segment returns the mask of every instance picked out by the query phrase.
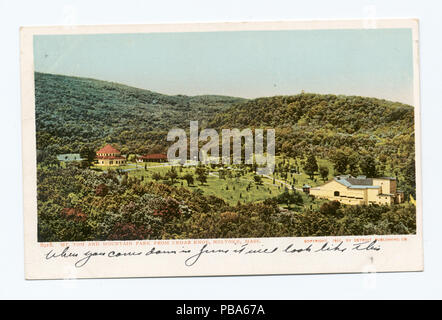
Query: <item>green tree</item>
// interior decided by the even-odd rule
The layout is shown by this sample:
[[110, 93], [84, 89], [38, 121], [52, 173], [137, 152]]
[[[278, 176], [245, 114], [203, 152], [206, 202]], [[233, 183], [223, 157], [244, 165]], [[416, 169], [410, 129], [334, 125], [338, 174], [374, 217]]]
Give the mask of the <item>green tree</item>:
[[130, 162], [134, 162], [136, 159], [136, 155], [134, 154], [129, 154], [127, 158], [127, 161]]
[[190, 173], [186, 173], [183, 177], [184, 180], [186, 180], [188, 186], [193, 185], [194, 181], [194, 178], [193, 174]]
[[201, 184], [205, 184], [207, 181], [207, 174], [206, 169], [202, 166], [198, 166], [195, 171], [196, 175], [196, 180], [200, 182]]
[[324, 182], [328, 179], [329, 169], [327, 166], [320, 166], [319, 171], [320, 175], [322, 178]]
[[340, 202], [338, 201], [329, 201], [322, 204], [319, 211], [323, 214], [328, 215], [335, 215], [340, 207]]
[[254, 177], [253, 177], [256, 184], [261, 185], [262, 183], [262, 177], [259, 175], [254, 175]]
[[285, 191], [278, 196], [276, 198], [276, 202], [280, 204], [286, 204], [288, 209], [290, 209], [290, 205], [293, 204], [302, 205], [303, 201], [302, 196], [298, 193], [296, 191], [290, 192], [286, 187]]
[[162, 179], [162, 175], [160, 173], [156, 172], [155, 171], [152, 175], [152, 179], [155, 179], [153, 180], [158, 181]]
[[201, 175], [197, 175], [196, 179], [203, 185], [204, 184], [207, 182], [207, 175], [205, 174], [199, 174]]
[[363, 174], [368, 177], [376, 177], [377, 175], [376, 165], [376, 161], [374, 157], [371, 155], [365, 155], [361, 160], [359, 166], [361, 170], [362, 174]]
[[178, 175], [178, 173], [177, 173], [175, 168], [173, 167], [172, 166], [168, 172], [167, 172], [165, 176], [169, 179], [170, 179], [172, 184], [174, 184], [176, 179], [177, 179]]
[[85, 160], [82, 160], [86, 162], [88, 166], [92, 165], [96, 156], [95, 150], [89, 146], [87, 145], [83, 145], [80, 149], [80, 157]]
[[315, 173], [318, 169], [318, 165], [315, 156], [312, 154], [310, 154], [307, 159], [305, 163], [303, 168], [305, 172], [310, 178], [311, 179], [313, 179]]
[[357, 153], [353, 152], [352, 151], [348, 157], [348, 173], [354, 176], [356, 176], [359, 174], [358, 170], [359, 160], [359, 156]]
[[347, 168], [348, 164], [348, 160], [347, 156], [343, 150], [339, 149], [335, 151], [331, 158], [332, 161], [334, 166], [334, 170], [337, 175], [346, 173]]

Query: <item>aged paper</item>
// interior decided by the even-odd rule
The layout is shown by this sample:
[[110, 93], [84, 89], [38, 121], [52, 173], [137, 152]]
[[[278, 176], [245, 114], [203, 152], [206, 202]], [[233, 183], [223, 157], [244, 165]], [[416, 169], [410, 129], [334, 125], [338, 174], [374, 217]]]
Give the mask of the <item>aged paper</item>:
[[296, 21], [291, 22], [31, 27], [21, 28], [21, 60], [25, 241], [25, 275], [27, 279], [45, 279], [318, 273], [423, 271], [418, 26], [417, 20], [395, 19], [391, 20]]

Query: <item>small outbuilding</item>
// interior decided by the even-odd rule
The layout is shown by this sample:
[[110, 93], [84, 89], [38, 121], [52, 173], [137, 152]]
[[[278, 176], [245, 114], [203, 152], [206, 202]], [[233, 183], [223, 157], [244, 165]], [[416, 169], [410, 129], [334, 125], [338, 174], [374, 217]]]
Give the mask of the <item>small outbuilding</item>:
[[83, 160], [80, 155], [81, 154], [61, 154], [57, 155], [57, 160], [61, 162], [68, 162], [77, 161], [81, 161]]
[[303, 192], [307, 194], [311, 193], [310, 192], [311, 186], [307, 184], [304, 184], [302, 188]]
[[138, 162], [160, 162], [160, 163], [169, 161], [166, 154], [147, 154], [139, 157], [137, 158]]

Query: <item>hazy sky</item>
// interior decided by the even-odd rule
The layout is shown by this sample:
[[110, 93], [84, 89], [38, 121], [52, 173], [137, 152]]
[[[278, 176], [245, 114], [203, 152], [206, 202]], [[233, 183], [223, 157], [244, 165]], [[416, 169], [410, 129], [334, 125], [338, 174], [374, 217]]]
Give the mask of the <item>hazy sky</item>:
[[182, 94], [189, 95], [216, 94], [251, 98], [255, 97], [296, 94], [302, 91], [308, 92], [359, 95], [382, 98], [413, 104], [413, 89], [412, 37], [410, 29], [362, 29], [358, 30], [313, 30], [170, 33], [87, 35], [38, 35], [34, 39], [35, 70], [41, 72], [87, 77], [117, 82], [166, 94]]

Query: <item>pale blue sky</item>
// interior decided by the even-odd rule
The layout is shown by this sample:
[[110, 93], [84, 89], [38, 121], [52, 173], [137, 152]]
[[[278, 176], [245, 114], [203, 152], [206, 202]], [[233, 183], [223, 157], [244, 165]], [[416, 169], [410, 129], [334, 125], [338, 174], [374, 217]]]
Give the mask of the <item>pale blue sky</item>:
[[41, 72], [87, 77], [116, 82], [167, 94], [180, 94], [191, 95], [214, 94], [251, 98], [265, 96], [298, 94], [302, 90], [307, 92], [358, 95], [382, 98], [413, 104], [413, 73], [411, 29], [362, 29], [358, 30], [306, 30], [174, 33], [128, 34], [84, 35], [39, 35], [34, 38], [35, 70]]

